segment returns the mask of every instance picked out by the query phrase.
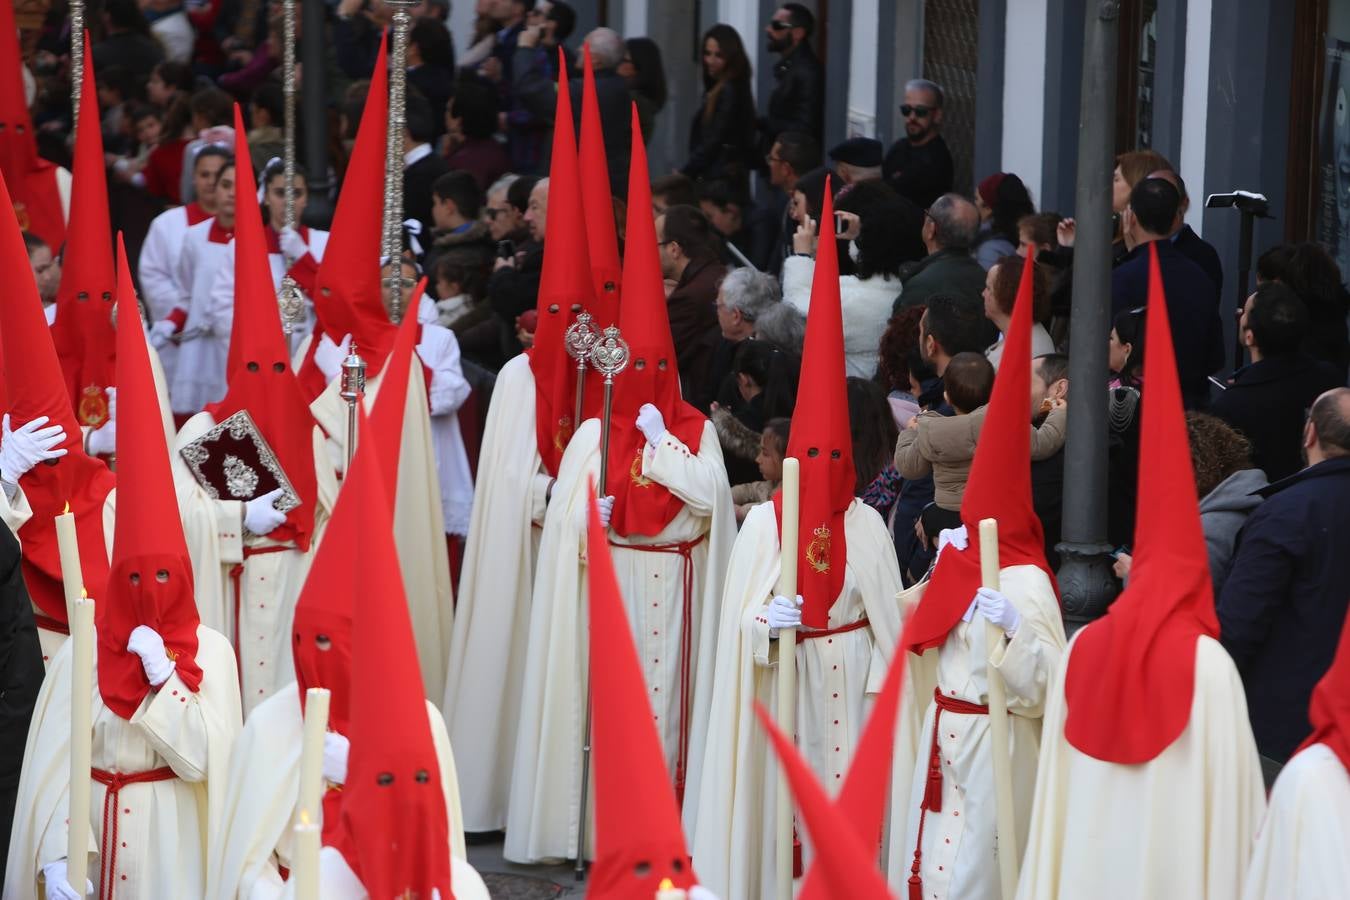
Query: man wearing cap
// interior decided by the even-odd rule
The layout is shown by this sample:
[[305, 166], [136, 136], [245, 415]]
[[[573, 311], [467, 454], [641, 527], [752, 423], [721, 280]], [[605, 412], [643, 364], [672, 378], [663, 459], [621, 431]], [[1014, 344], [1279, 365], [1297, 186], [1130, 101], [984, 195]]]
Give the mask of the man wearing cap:
[[835, 169], [841, 182], [847, 186], [862, 181], [882, 177], [883, 146], [879, 140], [863, 137], [854, 137], [846, 140], [832, 148], [828, 155], [835, 164]]
[[883, 163], [883, 177], [901, 194], [923, 210], [941, 195], [953, 190], [954, 166], [950, 150], [940, 133], [943, 120], [944, 91], [937, 83], [923, 79], [915, 79], [905, 84], [904, 99], [899, 111], [903, 117], [906, 135], [892, 146]]

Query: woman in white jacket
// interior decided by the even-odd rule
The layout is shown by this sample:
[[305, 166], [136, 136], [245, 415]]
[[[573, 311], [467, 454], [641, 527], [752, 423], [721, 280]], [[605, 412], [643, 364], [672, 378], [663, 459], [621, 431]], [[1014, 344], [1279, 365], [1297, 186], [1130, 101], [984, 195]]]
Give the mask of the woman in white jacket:
[[[878, 366], [880, 339], [891, 316], [893, 305], [903, 289], [898, 275], [902, 263], [922, 257], [923, 250], [919, 235], [923, 223], [916, 210], [879, 182], [861, 182], [840, 195], [838, 206], [839, 224], [845, 229], [837, 235], [848, 242], [854, 274], [840, 274], [840, 285], [847, 375], [872, 378]], [[810, 220], [799, 226], [794, 238], [794, 255], [785, 260], [782, 275], [784, 301], [806, 314], [809, 310], [818, 222]], [[835, 223], [826, 223], [831, 234], [836, 232]], [[849, 265], [841, 258], [841, 271]]]

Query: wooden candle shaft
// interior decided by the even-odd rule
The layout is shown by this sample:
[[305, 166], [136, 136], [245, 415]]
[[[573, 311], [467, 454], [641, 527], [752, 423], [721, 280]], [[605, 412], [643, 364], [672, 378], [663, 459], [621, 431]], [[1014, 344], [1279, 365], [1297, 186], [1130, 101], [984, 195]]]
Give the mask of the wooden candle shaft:
[[[800, 465], [796, 458], [786, 458], [783, 463], [782, 498], [782, 520], [780, 550], [780, 574], [777, 587], [778, 593], [791, 599], [797, 595], [798, 570], [800, 485]], [[791, 900], [793, 893], [794, 842], [793, 837], [793, 801], [787, 781], [780, 773], [778, 788], [776, 828], [777, 897], [781, 900]], [[778, 640], [777, 717], [780, 729], [791, 738], [795, 735], [795, 717], [797, 696], [795, 651], [796, 629], [781, 629]]]
[[67, 876], [70, 887], [80, 896], [84, 896], [88, 869], [91, 784], [93, 664], [94, 642], [94, 601], [78, 597], [70, 609], [70, 639], [72, 643], [71, 693], [71, 729], [67, 853]]
[[[996, 807], [996, 829], [1001, 890], [1003, 900], [1012, 900], [1016, 892], [1018, 853], [1013, 810], [1008, 712], [1005, 683], [999, 670], [986, 658], [986, 675]], [[983, 587], [999, 591], [1000, 571], [997, 523], [992, 519], [983, 519], [979, 526], [981, 577]], [[1004, 635], [999, 627], [985, 619], [986, 646], [990, 656], [1003, 644]]]

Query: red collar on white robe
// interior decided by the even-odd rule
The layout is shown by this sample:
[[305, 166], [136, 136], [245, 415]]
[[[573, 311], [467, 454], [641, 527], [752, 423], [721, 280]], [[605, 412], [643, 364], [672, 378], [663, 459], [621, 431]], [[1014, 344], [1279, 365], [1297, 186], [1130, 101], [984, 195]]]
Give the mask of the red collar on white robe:
[[211, 217], [211, 214], [206, 211], [198, 202], [194, 201], [184, 207], [187, 219], [187, 223], [189, 227], [200, 223]]
[[221, 226], [218, 219], [212, 218], [207, 237], [208, 242], [222, 244], [227, 244], [234, 239], [234, 230], [225, 228]]

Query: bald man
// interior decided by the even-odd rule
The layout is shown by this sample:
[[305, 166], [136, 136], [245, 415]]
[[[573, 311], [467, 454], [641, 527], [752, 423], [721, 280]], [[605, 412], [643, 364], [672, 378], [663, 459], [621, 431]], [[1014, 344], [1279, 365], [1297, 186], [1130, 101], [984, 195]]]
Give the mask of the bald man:
[[[626, 199], [631, 144], [630, 97], [625, 80], [618, 74], [617, 68], [624, 58], [625, 49], [622, 37], [612, 29], [601, 27], [588, 33], [583, 43], [590, 49], [595, 78], [597, 103], [604, 135], [604, 147], [608, 169], [611, 194]], [[582, 79], [580, 75], [584, 54], [577, 53], [577, 76], [570, 81], [575, 126], [579, 128], [582, 109]]]
[[925, 212], [922, 236], [928, 255], [923, 259], [902, 268], [900, 275], [903, 286], [902, 292], [895, 302], [894, 312], [916, 305], [926, 305], [929, 299], [940, 294], [949, 295], [978, 310], [983, 310], [984, 270], [969, 253], [977, 238], [980, 225], [979, 213], [972, 201], [959, 194], [947, 193], [939, 197]]

